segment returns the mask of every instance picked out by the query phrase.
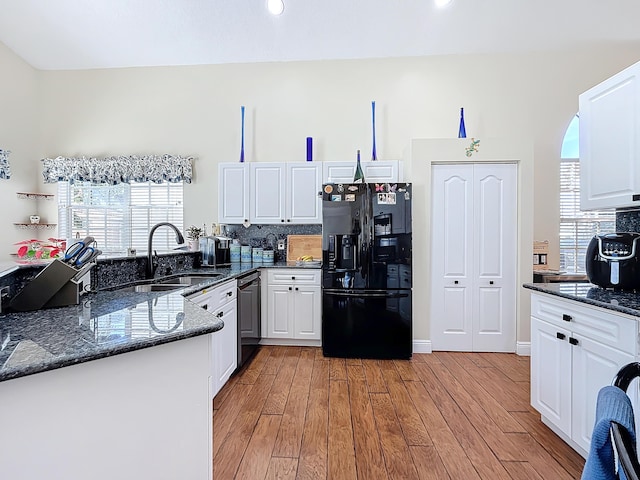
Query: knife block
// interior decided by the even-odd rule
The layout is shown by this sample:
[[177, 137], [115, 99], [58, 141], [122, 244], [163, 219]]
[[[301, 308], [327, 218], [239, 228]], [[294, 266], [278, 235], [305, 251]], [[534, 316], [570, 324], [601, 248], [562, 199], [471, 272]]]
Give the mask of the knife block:
[[80, 295], [80, 284], [74, 279], [81, 271], [60, 260], [56, 259], [48, 265], [19, 292], [13, 298], [10, 303], [10, 307], [16, 311], [31, 311], [45, 308], [65, 306], [78, 304]]

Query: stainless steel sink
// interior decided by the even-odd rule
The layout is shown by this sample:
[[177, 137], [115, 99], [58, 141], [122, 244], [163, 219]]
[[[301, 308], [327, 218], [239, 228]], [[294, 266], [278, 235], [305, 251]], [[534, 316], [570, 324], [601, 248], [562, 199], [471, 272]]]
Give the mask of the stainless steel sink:
[[187, 286], [202, 283], [222, 276], [222, 274], [191, 274], [187, 275], [162, 281], [156, 285], [174, 285]]
[[125, 287], [117, 290], [119, 291], [134, 292], [148, 292], [167, 291], [176, 290], [184, 287], [184, 285], [178, 284], [144, 284], [140, 285]]
[[176, 277], [153, 283], [150, 282], [142, 284], [115, 289], [118, 291], [127, 292], [165, 292], [179, 289], [205, 282], [223, 276], [221, 273], [192, 273], [177, 277]]

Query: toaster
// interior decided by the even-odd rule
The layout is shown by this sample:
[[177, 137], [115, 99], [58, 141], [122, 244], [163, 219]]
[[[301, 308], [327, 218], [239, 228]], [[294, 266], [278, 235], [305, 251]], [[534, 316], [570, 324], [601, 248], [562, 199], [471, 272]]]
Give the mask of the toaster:
[[585, 264], [586, 272], [590, 282], [601, 287], [625, 290], [640, 290], [640, 233], [630, 232], [617, 232], [593, 236], [589, 244], [586, 253]]

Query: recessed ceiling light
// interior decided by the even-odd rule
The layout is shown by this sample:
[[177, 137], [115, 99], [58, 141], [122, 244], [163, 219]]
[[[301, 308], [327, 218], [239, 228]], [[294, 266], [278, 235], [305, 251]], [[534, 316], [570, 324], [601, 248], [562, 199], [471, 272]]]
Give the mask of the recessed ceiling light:
[[279, 15], [283, 13], [284, 8], [284, 4], [283, 0], [267, 0], [267, 7], [269, 12], [274, 15]]
[[441, 8], [445, 7], [451, 3], [453, 1], [451, 0], [434, 0], [436, 7]]

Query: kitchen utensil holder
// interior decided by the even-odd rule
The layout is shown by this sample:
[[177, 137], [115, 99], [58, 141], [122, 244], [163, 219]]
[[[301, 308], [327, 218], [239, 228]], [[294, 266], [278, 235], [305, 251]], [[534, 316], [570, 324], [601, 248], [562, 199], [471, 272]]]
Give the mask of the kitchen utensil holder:
[[81, 290], [81, 283], [74, 279], [84, 275], [93, 265], [88, 265], [79, 270], [60, 260], [56, 259], [48, 265], [19, 292], [13, 298], [9, 304], [12, 309], [18, 311], [31, 311], [45, 308], [58, 307], [78, 304]]

